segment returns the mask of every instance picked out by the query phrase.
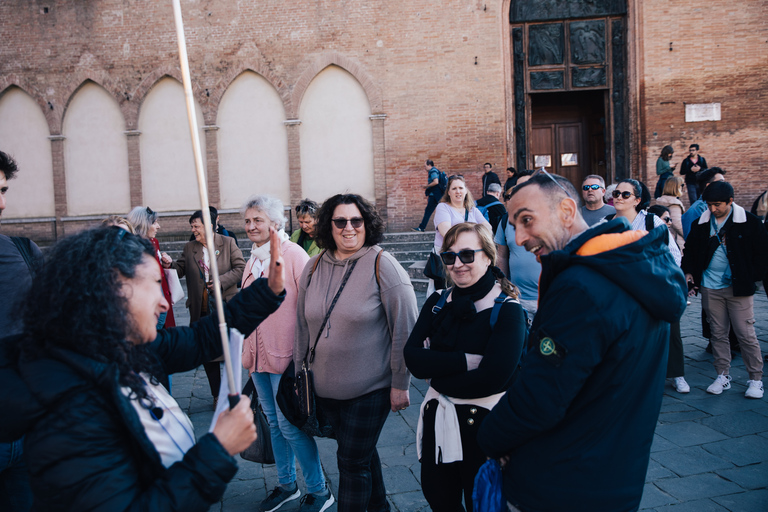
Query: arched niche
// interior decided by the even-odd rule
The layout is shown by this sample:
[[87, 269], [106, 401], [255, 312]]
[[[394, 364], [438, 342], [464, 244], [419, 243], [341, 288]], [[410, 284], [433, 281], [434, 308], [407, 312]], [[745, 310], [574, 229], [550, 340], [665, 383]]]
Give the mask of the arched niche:
[[104, 88], [88, 80], [73, 96], [67, 108], [62, 127], [62, 133], [65, 137], [64, 148], [68, 215], [127, 213], [130, 208], [130, 187], [128, 171], [128, 157], [124, 118], [116, 101]]
[[3, 212], [3, 218], [22, 218], [49, 217], [55, 215], [54, 193], [50, 134], [47, 121], [34, 99], [18, 87], [11, 87], [0, 95], [0, 150], [12, 156], [18, 165], [19, 171], [14, 179], [8, 183], [7, 207]]
[[262, 76], [251, 71], [246, 71], [237, 77], [226, 90], [219, 106], [217, 123], [219, 127], [218, 136], [220, 198], [221, 208], [239, 208], [252, 194], [269, 194], [282, 200], [286, 205], [290, 205], [290, 188], [285, 111], [282, 100], [273, 86]]
[[[183, 86], [174, 79], [168, 77], [162, 79], [152, 87], [142, 103], [139, 116], [140, 147], [142, 178], [143, 203], [158, 211], [196, 210], [200, 208], [199, 196]], [[196, 102], [195, 110], [203, 156], [203, 162], [205, 165], [205, 138], [202, 128], [204, 124], [200, 107]]]
[[302, 195], [320, 202], [337, 193], [348, 192], [359, 194], [375, 202], [373, 146], [370, 103], [360, 83], [348, 72], [337, 66], [329, 66], [319, 73], [310, 83], [302, 98], [298, 114], [301, 121], [300, 131]]

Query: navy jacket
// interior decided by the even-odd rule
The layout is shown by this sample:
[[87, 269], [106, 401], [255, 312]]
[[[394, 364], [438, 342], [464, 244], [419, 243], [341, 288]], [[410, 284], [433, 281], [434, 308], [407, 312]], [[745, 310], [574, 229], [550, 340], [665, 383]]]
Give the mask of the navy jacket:
[[[4, 384], [4, 395], [0, 400], [0, 408], [9, 413], [0, 425], [0, 441], [12, 440], [26, 434], [24, 450], [35, 498], [33, 511], [205, 511], [223, 496], [226, 485], [237, 472], [237, 462], [226, 451], [213, 434], [204, 434], [182, 459], [166, 469], [153, 445], [148, 438], [133, 406], [121, 392], [116, 365], [97, 361], [85, 355], [62, 349], [52, 350], [46, 358], [29, 361], [20, 360], [12, 342], [18, 343], [19, 339], [7, 338], [3, 340], [4, 364], [0, 371], [0, 379]], [[217, 318], [207, 317], [189, 327], [179, 327], [161, 331], [151, 345], [165, 372], [157, 378], [167, 381], [167, 374], [189, 370], [222, 354]], [[248, 334], [282, 302], [284, 296], [275, 296], [261, 278], [225, 305], [228, 325]]]
[[[752, 296], [756, 290], [755, 282], [763, 280], [768, 269], [768, 235], [757, 217], [746, 211], [741, 207], [733, 203], [732, 212], [722, 228], [725, 232], [726, 247], [732, 278], [733, 293], [735, 297], [744, 296]], [[703, 272], [707, 269], [719, 244], [717, 237], [710, 237], [710, 222], [711, 214], [707, 209], [692, 226], [686, 242], [682, 266], [685, 273], [692, 275], [696, 286], [701, 286]]]
[[629, 227], [623, 217], [594, 226], [571, 241], [564, 249], [543, 257], [539, 308], [531, 328], [529, 348], [515, 382], [479, 428], [478, 443], [489, 457], [511, 456], [504, 472], [504, 497], [522, 511], [636, 511], [642, 496], [652, 440], [661, 404], [667, 362], [669, 323], [679, 320], [686, 306], [687, 289], [683, 274], [675, 264], [665, 242], [667, 230], [660, 226], [638, 240], [594, 255], [577, 255], [577, 250], [600, 235], [623, 233]]

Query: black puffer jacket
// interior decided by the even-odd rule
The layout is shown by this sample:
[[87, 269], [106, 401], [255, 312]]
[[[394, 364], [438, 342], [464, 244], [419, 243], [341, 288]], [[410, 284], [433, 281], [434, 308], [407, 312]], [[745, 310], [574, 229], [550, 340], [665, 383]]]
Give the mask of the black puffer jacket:
[[[12, 440], [25, 434], [25, 456], [35, 497], [33, 510], [46, 511], [69, 510], [86, 511], [204, 511], [221, 498], [227, 484], [237, 472], [237, 464], [212, 434], [204, 435], [182, 460], [167, 468], [163, 466], [159, 455], [148, 438], [134, 408], [121, 391], [116, 365], [98, 362], [84, 355], [66, 350], [53, 350], [46, 359], [20, 362], [8, 338], [4, 343], [6, 361], [0, 372], [0, 379], [8, 392], [0, 400], [0, 409], [9, 413], [0, 425], [0, 441]], [[166, 373], [157, 376], [162, 382], [169, 374], [189, 370], [222, 354], [216, 319], [207, 317], [190, 327], [162, 330], [151, 345]], [[260, 279], [225, 305], [228, 325], [248, 334], [281, 304], [284, 296], [275, 296], [268, 287], [265, 279]]]

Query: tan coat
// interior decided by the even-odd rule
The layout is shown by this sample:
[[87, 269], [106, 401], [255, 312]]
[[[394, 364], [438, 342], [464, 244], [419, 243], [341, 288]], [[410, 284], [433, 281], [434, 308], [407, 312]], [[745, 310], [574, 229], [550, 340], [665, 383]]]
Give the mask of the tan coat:
[[[188, 297], [186, 305], [190, 313], [190, 325], [200, 318], [201, 307], [204, 287], [204, 272], [199, 262], [204, 261], [203, 245], [194, 240], [185, 245], [181, 258], [172, 264], [172, 268], [176, 269], [180, 278], [186, 275], [187, 279], [187, 291]], [[237, 285], [242, 277], [245, 266], [245, 261], [241, 251], [237, 246], [233, 238], [214, 233], [214, 244], [216, 251], [216, 257], [224, 301], [230, 300], [237, 292]]]
[[683, 204], [679, 198], [667, 195], [663, 195], [656, 200], [655, 204], [666, 206], [670, 212], [671, 223], [670, 232], [675, 238], [677, 244], [681, 251], [684, 249], [685, 241], [683, 234], [683, 228], [681, 219], [685, 209]]

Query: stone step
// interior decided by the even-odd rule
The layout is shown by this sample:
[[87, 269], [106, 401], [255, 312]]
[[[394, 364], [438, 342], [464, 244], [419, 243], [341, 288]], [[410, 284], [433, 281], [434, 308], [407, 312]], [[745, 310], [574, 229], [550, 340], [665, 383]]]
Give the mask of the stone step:
[[384, 241], [383, 245], [390, 242], [402, 242], [425, 241], [434, 242], [435, 231], [419, 232], [412, 232], [402, 232], [384, 233]]

